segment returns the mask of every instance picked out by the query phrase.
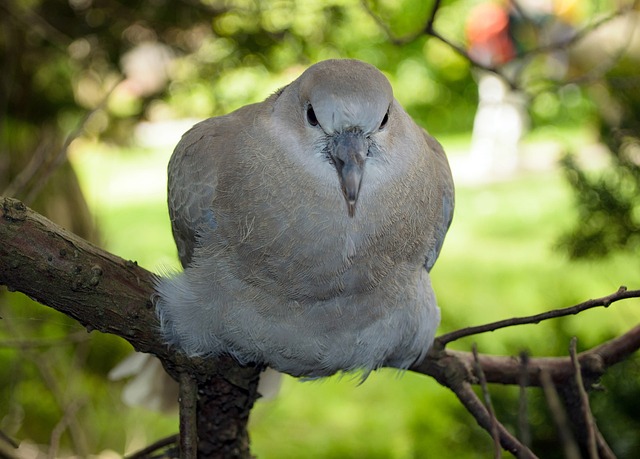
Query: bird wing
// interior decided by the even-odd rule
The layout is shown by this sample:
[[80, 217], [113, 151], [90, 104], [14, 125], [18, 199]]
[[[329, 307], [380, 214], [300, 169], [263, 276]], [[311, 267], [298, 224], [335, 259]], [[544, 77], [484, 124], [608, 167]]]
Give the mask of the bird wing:
[[215, 229], [217, 225], [215, 216], [212, 209], [212, 204], [215, 197], [217, 176], [215, 153], [219, 148], [216, 131], [216, 118], [211, 118], [197, 124], [185, 133], [175, 149], [168, 166], [168, 204], [173, 234], [182, 266], [186, 267], [191, 261], [198, 234]]
[[439, 142], [423, 131], [428, 147], [433, 153], [435, 162], [436, 174], [437, 179], [434, 185], [441, 187], [440, 193], [442, 201], [439, 214], [437, 211], [435, 221], [429, 223], [433, 225], [433, 242], [427, 252], [424, 265], [427, 271], [431, 270], [438, 257], [444, 242], [445, 236], [450, 226], [453, 216], [455, 199], [454, 194], [454, 186], [450, 168], [443, 149]]

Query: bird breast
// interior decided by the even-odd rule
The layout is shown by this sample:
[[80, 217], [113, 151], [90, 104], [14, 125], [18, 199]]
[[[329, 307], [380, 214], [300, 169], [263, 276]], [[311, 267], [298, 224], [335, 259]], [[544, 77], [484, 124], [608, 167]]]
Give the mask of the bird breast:
[[[252, 169], [258, 164], [254, 162], [231, 181], [221, 180], [215, 204], [219, 225], [216, 230], [215, 239], [223, 255], [229, 250], [235, 253], [224, 258], [233, 262], [234, 275], [252, 285], [278, 296], [302, 303], [352, 295], [373, 290], [391, 273], [397, 278], [398, 270], [408, 271], [406, 275], [413, 275], [423, 266], [426, 240], [412, 215], [422, 210], [414, 209], [412, 205], [403, 206], [393, 205], [394, 201], [407, 199], [402, 194], [410, 189], [406, 183], [395, 188], [398, 195], [381, 194], [377, 192], [375, 176], [366, 176], [355, 216], [349, 218], [336, 173], [311, 173], [293, 178], [286, 164], [271, 169], [262, 163], [258, 171]], [[378, 214], [373, 219], [371, 213]]]

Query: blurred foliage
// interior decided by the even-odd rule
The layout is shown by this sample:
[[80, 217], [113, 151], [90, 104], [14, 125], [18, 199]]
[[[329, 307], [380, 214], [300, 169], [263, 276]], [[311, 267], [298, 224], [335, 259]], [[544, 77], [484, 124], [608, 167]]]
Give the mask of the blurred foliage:
[[[33, 134], [41, 123], [54, 120], [65, 130], [71, 130], [86, 109], [96, 109], [124, 74], [126, 80], [111, 94], [106, 116], [85, 125], [89, 135], [111, 134], [111, 138], [126, 139], [132, 122], [139, 118], [188, 117], [200, 118], [223, 113], [248, 102], [264, 98], [265, 87], [275, 90], [313, 61], [335, 57], [351, 57], [367, 60], [389, 74], [400, 93], [398, 97], [418, 119], [438, 130], [466, 131], [471, 124], [475, 105], [475, 89], [468, 70], [469, 64], [443, 44], [421, 37], [401, 49], [393, 45], [357, 0], [331, 0], [320, 2], [309, 0], [180, 2], [165, 0], [126, 2], [114, 0], [35, 0], [27, 3], [10, 0], [4, 3], [3, 28], [6, 32], [0, 39], [1, 56], [4, 72], [2, 81], [9, 117], [4, 124], [5, 134], [18, 124], [31, 126]], [[385, 17], [395, 29], [415, 31], [425, 22], [431, 5], [427, 2], [384, 2]], [[440, 11], [438, 25], [461, 39], [465, 10], [472, 1], [445, 1]], [[164, 56], [164, 64], [152, 69], [159, 84], [146, 86], [142, 79], [151, 77], [127, 64], [127, 55], [136, 50]]]
[[[164, 202], [164, 172], [170, 149], [115, 148], [112, 144], [135, 144], [132, 133], [140, 121], [162, 122], [182, 118], [199, 119], [220, 114], [262, 99], [297, 76], [308, 64], [325, 58], [352, 57], [373, 63], [391, 79], [397, 98], [417, 122], [442, 139], [471, 130], [478, 95], [469, 62], [444, 43], [421, 34], [434, 1], [284, 0], [1, 0], [0, 13], [0, 189], [14, 189], [19, 197], [33, 196], [35, 207], [84, 237], [96, 237], [70, 164], [56, 168], [68, 133], [82, 136], [72, 144], [73, 157], [106, 248], [151, 268], [177, 265]], [[589, 238], [574, 253], [599, 246], [632, 248], [629, 228], [637, 232], [637, 148], [638, 118], [637, 63], [621, 60], [618, 68], [592, 86], [559, 85], [546, 73], [555, 61], [546, 53], [528, 56], [522, 83], [532, 97], [530, 108], [533, 128], [597, 124], [613, 155], [612, 166], [600, 177], [575, 162], [570, 176], [582, 201], [575, 213], [566, 186], [555, 175], [475, 188], [458, 186], [457, 217], [433, 276], [443, 314], [442, 331], [576, 303], [590, 296], [599, 296], [638, 279], [637, 259], [630, 253], [620, 253], [599, 264], [571, 265], [550, 246], [558, 230], [578, 217]], [[0, 431], [47, 446], [61, 430], [61, 449], [84, 457], [107, 448], [130, 452], [176, 430], [176, 418], [125, 406], [119, 401], [122, 384], [106, 382], [107, 373], [131, 348], [112, 336], [85, 333], [74, 321], [14, 294], [0, 296]], [[260, 457], [489, 457], [491, 442], [450, 394], [425, 377], [408, 374], [398, 380], [383, 370], [358, 387], [351, 381], [332, 378], [322, 384], [301, 384], [288, 378], [280, 400], [258, 406], [251, 417], [254, 446]], [[514, 354], [525, 348], [535, 356], [565, 354], [569, 335], [578, 334], [585, 348], [624, 331], [638, 317], [627, 307], [616, 307], [624, 312], [594, 312], [522, 331], [514, 329], [476, 338], [482, 352]], [[620, 457], [640, 457], [637, 441], [638, 410], [630, 409], [640, 397], [635, 359], [617, 368], [602, 381], [609, 392], [594, 395], [594, 412]], [[436, 30], [463, 47], [465, 14], [478, 0], [443, 0], [434, 25]], [[544, 457], [551, 457], [559, 448], [541, 397], [534, 395], [531, 402], [531, 424]], [[618, 1], [594, 0], [580, 3], [582, 12], [572, 19], [576, 27], [612, 10]], [[496, 389], [496, 405], [502, 419], [514, 419], [515, 392]], [[613, 113], [624, 113], [618, 123], [608, 124], [598, 95], [604, 91], [615, 101]], [[416, 36], [405, 44], [396, 46], [371, 14], [375, 14], [394, 37]], [[33, 168], [23, 184], [15, 179], [32, 162]], [[577, 244], [581, 237], [573, 234], [566, 244]], [[467, 341], [454, 345], [468, 349]]]
[[572, 156], [565, 157], [563, 163], [568, 181], [574, 189], [578, 218], [573, 228], [559, 241], [574, 258], [601, 257], [616, 251], [637, 251], [640, 246], [640, 154], [640, 75], [638, 71], [640, 64], [640, 48], [624, 54], [602, 80], [590, 88], [599, 110], [598, 122], [601, 142], [605, 145], [609, 153], [609, 163], [606, 168], [594, 171], [583, 166]]

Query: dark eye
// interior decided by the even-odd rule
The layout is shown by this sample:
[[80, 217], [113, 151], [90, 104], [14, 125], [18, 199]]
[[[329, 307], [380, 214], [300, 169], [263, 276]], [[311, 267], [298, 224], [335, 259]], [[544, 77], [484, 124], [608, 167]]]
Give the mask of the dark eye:
[[380, 130], [382, 130], [386, 125], [388, 121], [389, 117], [389, 111], [387, 111], [384, 116], [380, 124], [379, 129]]
[[306, 113], [308, 123], [312, 126], [318, 126], [319, 123], [316, 116], [314, 111], [311, 105], [308, 105]]

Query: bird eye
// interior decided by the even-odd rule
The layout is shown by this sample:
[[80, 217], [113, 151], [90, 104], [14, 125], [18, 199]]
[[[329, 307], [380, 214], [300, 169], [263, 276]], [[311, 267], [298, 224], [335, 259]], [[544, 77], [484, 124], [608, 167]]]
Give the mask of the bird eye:
[[389, 117], [389, 111], [387, 110], [380, 124], [379, 129], [380, 130], [382, 130], [386, 125], [388, 121]]
[[316, 116], [312, 106], [309, 104], [307, 108], [306, 114], [308, 123], [312, 126], [318, 126], [319, 123]]

